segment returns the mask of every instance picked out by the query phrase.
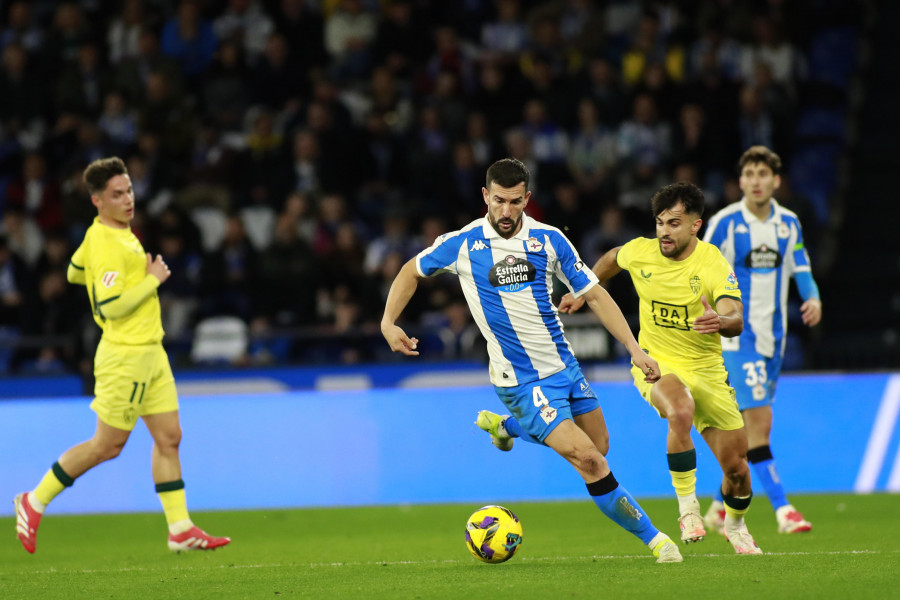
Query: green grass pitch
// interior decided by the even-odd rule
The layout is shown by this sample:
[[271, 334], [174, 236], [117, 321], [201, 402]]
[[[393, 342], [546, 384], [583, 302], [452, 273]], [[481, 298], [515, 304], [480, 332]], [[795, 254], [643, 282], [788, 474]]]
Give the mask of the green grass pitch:
[[[737, 556], [723, 538], [712, 533], [702, 542], [682, 547], [685, 563], [657, 565], [646, 547], [608, 521], [590, 501], [546, 503], [485, 501], [509, 506], [524, 524], [524, 542], [514, 559], [499, 565], [481, 564], [468, 553], [464, 540], [465, 521], [478, 505], [439, 505], [195, 513], [194, 520], [212, 533], [232, 536], [232, 545], [214, 552], [170, 553], [165, 546], [165, 525], [161, 514], [66, 516], [49, 514], [42, 522], [36, 555], [27, 555], [14, 536], [14, 519], [0, 518], [0, 531], [8, 532], [0, 548], [0, 598], [5, 600], [148, 599], [408, 598], [561, 599], [683, 598], [690, 599], [900, 599], [900, 496], [815, 495], [792, 498], [815, 527], [808, 535], [778, 535], [770, 505], [758, 496], [747, 521], [765, 556]], [[657, 525], [677, 540], [675, 499], [641, 501]]]

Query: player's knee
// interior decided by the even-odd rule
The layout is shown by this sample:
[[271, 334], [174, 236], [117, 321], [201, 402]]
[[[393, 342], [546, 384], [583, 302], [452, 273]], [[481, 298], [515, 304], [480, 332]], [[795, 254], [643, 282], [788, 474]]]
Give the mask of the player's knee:
[[679, 431], [688, 430], [692, 427], [694, 415], [694, 407], [693, 402], [685, 402], [673, 403], [666, 416], [671, 428]]
[[113, 443], [109, 443], [95, 444], [93, 448], [93, 455], [95, 464], [97, 464], [117, 458], [120, 454], [125, 444], [124, 442], [120, 443], [117, 442]]
[[164, 452], [170, 452], [178, 450], [182, 437], [182, 429], [179, 427], [169, 431], [164, 432], [158, 435], [155, 441], [160, 450]]
[[593, 448], [577, 451], [575, 455], [575, 462], [581, 472], [593, 476], [598, 477], [606, 465], [606, 460], [600, 450]]

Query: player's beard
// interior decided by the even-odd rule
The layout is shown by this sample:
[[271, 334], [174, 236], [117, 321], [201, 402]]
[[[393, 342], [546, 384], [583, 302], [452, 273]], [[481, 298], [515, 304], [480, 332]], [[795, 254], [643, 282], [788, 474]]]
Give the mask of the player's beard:
[[662, 238], [658, 239], [659, 246], [661, 254], [667, 258], [673, 258], [679, 256], [687, 247], [691, 240], [689, 240], [683, 244], [679, 245], [677, 241], [673, 238], [669, 237], [668, 240], [672, 241], [674, 245], [671, 250], [664, 250], [662, 243]]
[[[488, 221], [499, 235], [504, 238], [507, 239], [513, 236], [519, 229], [522, 218], [521, 213], [517, 220], [513, 220], [512, 218], [504, 218], [499, 221], [494, 221], [493, 217], [488, 212]], [[500, 222], [507, 223], [511, 223], [512, 225], [508, 234], [503, 232], [499, 227]]]

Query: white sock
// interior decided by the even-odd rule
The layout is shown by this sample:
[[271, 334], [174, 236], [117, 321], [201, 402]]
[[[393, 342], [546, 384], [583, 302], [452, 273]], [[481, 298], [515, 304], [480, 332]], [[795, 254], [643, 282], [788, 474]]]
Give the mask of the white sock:
[[189, 530], [194, 526], [191, 519], [184, 519], [171, 524], [168, 527], [170, 534], [176, 535], [184, 532]]
[[663, 540], [670, 539], [668, 535], [660, 531], [660, 532], [655, 535], [647, 545], [652, 551], [658, 544], [660, 544]]
[[676, 495], [679, 506], [679, 514], [683, 515], [689, 512], [700, 513], [700, 505], [695, 494], [691, 494], [684, 496]]
[[34, 511], [40, 514], [43, 514], [46, 508], [46, 505], [40, 502], [37, 498], [34, 492], [27, 492], [27, 498], [28, 502]]

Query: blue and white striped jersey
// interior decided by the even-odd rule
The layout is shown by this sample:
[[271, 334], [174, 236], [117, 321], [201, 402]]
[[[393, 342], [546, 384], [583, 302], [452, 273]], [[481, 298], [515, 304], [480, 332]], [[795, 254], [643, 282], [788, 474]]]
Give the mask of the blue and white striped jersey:
[[460, 230], [440, 236], [432, 246], [417, 255], [416, 266], [420, 275], [428, 277], [446, 271], [458, 275], [471, 313], [486, 340], [490, 361], [490, 375], [493, 385], [511, 387], [544, 378], [578, 364], [564, 333], [556, 308], [551, 299], [552, 276], [556, 275], [578, 297], [598, 282], [592, 270], [583, 263], [571, 242], [557, 229], [524, 215], [520, 232], [508, 240], [500, 236], [486, 218], [477, 219]]
[[811, 271], [809, 256], [804, 246], [800, 223], [796, 214], [771, 199], [771, 214], [767, 220], [761, 221], [748, 209], [743, 199], [720, 210], [710, 219], [704, 240], [718, 246], [725, 257], [733, 266], [742, 294], [744, 306], [744, 329], [740, 337], [722, 338], [723, 350], [739, 350], [741, 346], [754, 348], [761, 355], [770, 358], [784, 352], [787, 317], [786, 310], [790, 278], [793, 274]]

